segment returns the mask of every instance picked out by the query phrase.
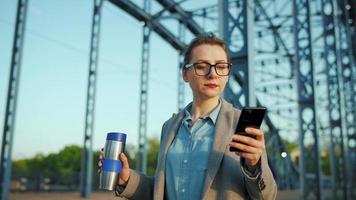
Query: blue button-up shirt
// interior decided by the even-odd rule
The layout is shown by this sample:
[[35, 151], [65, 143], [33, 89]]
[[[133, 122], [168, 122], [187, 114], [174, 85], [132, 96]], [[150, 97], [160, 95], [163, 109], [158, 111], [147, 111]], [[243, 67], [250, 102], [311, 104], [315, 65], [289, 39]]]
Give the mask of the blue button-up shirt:
[[184, 110], [185, 114], [177, 134], [168, 151], [166, 166], [166, 191], [169, 200], [196, 200], [201, 198], [204, 180], [207, 170], [207, 163], [212, 148], [214, 137], [216, 119], [217, 119], [221, 106], [221, 100], [218, 106], [206, 117], [200, 118], [193, 124], [190, 112], [191, 108], [191, 104]]

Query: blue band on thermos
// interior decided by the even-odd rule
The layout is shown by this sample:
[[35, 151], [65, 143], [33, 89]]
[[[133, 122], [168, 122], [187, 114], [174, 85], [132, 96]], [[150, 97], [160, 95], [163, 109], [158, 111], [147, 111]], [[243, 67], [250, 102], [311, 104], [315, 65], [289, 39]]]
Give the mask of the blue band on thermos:
[[109, 132], [107, 135], [106, 141], [107, 140], [113, 140], [117, 141], [126, 142], [126, 135], [125, 133], [113, 132]]
[[120, 173], [122, 169], [122, 164], [120, 160], [116, 160], [104, 159], [102, 163], [103, 164], [102, 166], [102, 170], [105, 171], [117, 172]]

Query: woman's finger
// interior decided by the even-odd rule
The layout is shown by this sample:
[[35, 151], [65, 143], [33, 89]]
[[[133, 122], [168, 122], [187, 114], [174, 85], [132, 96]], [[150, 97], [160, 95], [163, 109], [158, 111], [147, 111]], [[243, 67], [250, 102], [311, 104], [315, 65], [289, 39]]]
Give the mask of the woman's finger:
[[247, 145], [258, 148], [261, 147], [261, 142], [255, 139], [248, 136], [240, 135], [234, 135], [232, 138], [233, 141], [246, 144]]
[[258, 153], [258, 149], [252, 146], [247, 145], [242, 143], [236, 142], [230, 142], [229, 146], [230, 144], [230, 146], [240, 150], [244, 152], [251, 153]]
[[254, 136], [255, 139], [256, 137], [256, 140], [260, 141], [264, 140], [264, 134], [260, 129], [252, 128], [246, 128], [245, 131], [245, 133], [249, 135]]

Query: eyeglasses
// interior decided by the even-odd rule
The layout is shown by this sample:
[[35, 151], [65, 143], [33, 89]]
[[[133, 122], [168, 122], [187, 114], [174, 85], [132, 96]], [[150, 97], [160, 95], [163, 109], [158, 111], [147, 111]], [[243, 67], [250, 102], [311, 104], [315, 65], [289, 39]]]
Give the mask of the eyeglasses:
[[220, 76], [228, 76], [230, 71], [231, 65], [231, 63], [217, 63], [214, 65], [211, 64], [206, 62], [199, 62], [197, 63], [187, 64], [184, 66], [187, 70], [188, 69], [193, 66], [195, 71], [195, 74], [199, 76], [205, 76], [209, 74], [210, 74], [212, 66], [213, 67], [215, 68], [216, 75], [217, 74]]

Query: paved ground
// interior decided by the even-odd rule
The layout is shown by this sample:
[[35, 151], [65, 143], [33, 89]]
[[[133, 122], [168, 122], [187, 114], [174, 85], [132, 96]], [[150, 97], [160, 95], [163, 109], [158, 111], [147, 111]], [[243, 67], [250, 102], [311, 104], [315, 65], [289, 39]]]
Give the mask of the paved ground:
[[[43, 192], [37, 192], [39, 193], [33, 192], [27, 192], [25, 193], [10, 193], [9, 198], [9, 200], [85, 200], [85, 198], [80, 197], [80, 196], [79, 192], [47, 192], [49, 193]], [[96, 193], [92, 193], [90, 200], [125, 200], [114, 196], [113, 193], [109, 192], [94, 192]]]
[[[9, 200], [125, 200], [117, 197], [114, 197], [113, 193], [109, 192], [93, 192], [91, 198], [87, 199], [80, 197], [80, 196], [79, 192], [41, 192], [35, 193], [37, 192], [30, 192], [22, 193], [16, 192], [18, 193], [10, 193], [9, 196]], [[279, 191], [277, 196], [277, 200], [297, 200], [301, 199], [299, 196], [299, 191]], [[325, 200], [330, 200], [332, 199], [331, 195], [331, 191], [324, 191], [323, 195]]]
[[[25, 193], [10, 193], [9, 200], [85, 200], [85, 198], [80, 197], [80, 196], [79, 192], [53, 192], [47, 193], [41, 192], [37, 193], [33, 192], [27, 192]], [[123, 200], [123, 199], [115, 197], [114, 196], [111, 192], [94, 192], [96, 193], [92, 193], [92, 198], [91, 196], [90, 200]], [[295, 200], [299, 199], [298, 197], [298, 193], [293, 191], [284, 191], [278, 193], [278, 200]]]

